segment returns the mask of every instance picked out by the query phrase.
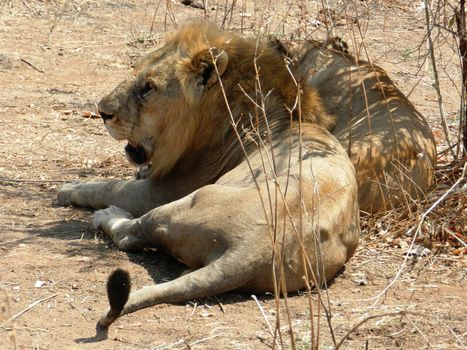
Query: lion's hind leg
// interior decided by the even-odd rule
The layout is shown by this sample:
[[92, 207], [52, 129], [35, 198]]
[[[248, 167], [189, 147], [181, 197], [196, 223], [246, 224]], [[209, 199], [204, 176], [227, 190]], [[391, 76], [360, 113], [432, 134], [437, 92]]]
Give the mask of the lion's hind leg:
[[[145, 287], [129, 294], [130, 279], [127, 273], [120, 269], [115, 270], [109, 277], [107, 288], [110, 307], [99, 320], [97, 326], [105, 328], [109, 326], [120, 316], [151, 306], [162, 303], [174, 303], [207, 297], [243, 287], [251, 280], [252, 274], [247, 270], [250, 265], [244, 258], [243, 261], [245, 264], [244, 268], [239, 267], [239, 261], [229, 254], [226, 254], [206, 266], [181, 276], [174, 280], [163, 283]], [[239, 274], [239, 269], [245, 273]]]

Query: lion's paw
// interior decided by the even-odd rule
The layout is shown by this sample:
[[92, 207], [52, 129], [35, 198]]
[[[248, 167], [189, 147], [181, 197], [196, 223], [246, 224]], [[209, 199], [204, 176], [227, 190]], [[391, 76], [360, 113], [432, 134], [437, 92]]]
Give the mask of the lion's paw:
[[71, 205], [73, 202], [72, 198], [73, 194], [77, 192], [79, 186], [79, 182], [71, 182], [73, 183], [68, 183], [62, 186], [59, 190], [57, 196], [57, 201], [59, 205], [64, 206]]
[[115, 225], [118, 225], [123, 222], [130, 220], [134, 218], [131, 214], [124, 210], [118, 207], [114, 206], [109, 206], [111, 207], [105, 209], [99, 210], [95, 212], [94, 217], [93, 226], [97, 229], [103, 229], [104, 231], [108, 231], [113, 229]]

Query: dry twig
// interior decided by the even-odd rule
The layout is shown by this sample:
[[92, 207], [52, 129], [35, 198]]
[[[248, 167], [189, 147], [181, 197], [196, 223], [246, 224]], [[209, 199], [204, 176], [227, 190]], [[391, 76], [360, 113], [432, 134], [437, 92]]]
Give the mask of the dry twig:
[[20, 316], [33, 308], [37, 305], [43, 302], [53, 298], [57, 296], [58, 294], [58, 292], [47, 297], [40, 299], [37, 300], [32, 303], [26, 308], [13, 316], [9, 319], [6, 321], [9, 322], [13, 320], [14, 320]]
[[443, 101], [442, 95], [440, 89], [439, 79], [432, 37], [431, 35], [432, 29], [430, 22], [430, 9], [431, 9], [429, 1], [425, 0], [425, 11], [427, 34], [428, 49], [430, 56], [432, 65], [434, 81], [433, 87], [434, 87], [437, 94], [438, 99], [438, 103], [441, 119], [441, 123], [449, 149], [451, 149], [451, 154], [455, 159], [455, 154], [450, 140], [449, 133], [445, 117]]
[[12, 243], [16, 243], [24, 240], [29, 238], [39, 236], [39, 234], [35, 234], [31, 235], [17, 239], [1, 242], [0, 241], [0, 246], [3, 245], [11, 244]]
[[0, 182], [4, 182], [21, 183], [58, 183], [71, 182], [68, 180], [44, 180], [24, 179], [19, 179], [7, 178], [1, 177], [0, 180]]
[[263, 308], [255, 295], [251, 295], [252, 298], [256, 303], [267, 325], [269, 331], [275, 342], [275, 344], [278, 349], [280, 348], [276, 338], [274, 334], [274, 332], [268, 319], [267, 318]]
[[411, 315], [427, 317], [424, 315], [404, 310], [401, 311], [388, 313], [387, 313], [376, 315], [369, 316], [353, 326], [344, 336], [336, 346], [334, 350], [338, 350], [353, 332], [357, 329], [363, 324], [373, 319], [377, 318], [381, 318], [391, 316], [399, 316], [397, 315], [404, 316]]
[[42, 69], [34, 65], [34, 64], [23, 58], [21, 58], [20, 61], [28, 65], [35, 70], [41, 73], [45, 73], [46, 72]]

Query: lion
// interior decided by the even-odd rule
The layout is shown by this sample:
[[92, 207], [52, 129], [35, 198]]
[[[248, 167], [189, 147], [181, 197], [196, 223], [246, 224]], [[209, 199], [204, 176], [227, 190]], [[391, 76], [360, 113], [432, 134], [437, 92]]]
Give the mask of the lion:
[[349, 53], [348, 46], [341, 38], [337, 37], [324, 41], [313, 40], [284, 42], [286, 53], [293, 60], [294, 74], [301, 79], [310, 87], [317, 89], [327, 112], [336, 116], [336, 124], [332, 132], [347, 151], [356, 170], [359, 189], [359, 206], [362, 211], [370, 213], [388, 210], [403, 204], [410, 206], [419, 199], [423, 199], [427, 190], [432, 186], [436, 161], [436, 146], [432, 132], [427, 122], [408, 99], [395, 85], [384, 70], [376, 65], [356, 58]]
[[171, 281], [147, 287], [130, 293], [130, 277], [126, 271], [118, 269], [110, 275], [107, 286], [110, 307], [98, 322], [98, 327], [105, 329], [120, 316], [160, 303], [182, 302], [234, 290], [251, 293], [275, 292], [281, 294], [321, 285], [335, 276], [354, 253], [358, 243], [360, 228], [355, 170], [345, 150], [328, 130], [333, 127], [334, 118], [323, 108], [319, 94], [313, 87], [301, 89], [287, 67], [281, 49], [275, 42], [244, 38], [229, 32], [223, 32], [210, 25], [197, 23], [167, 35], [161, 46], [136, 62], [132, 74], [98, 103], [99, 112], [110, 135], [117, 140], [127, 140], [126, 154], [131, 161], [141, 167], [150, 164], [148, 177], [144, 179], [104, 181], [64, 185], [58, 192], [59, 204], [96, 208], [94, 225], [106, 233], [120, 250], [137, 251], [151, 246], [164, 250], [188, 266], [188, 272]]

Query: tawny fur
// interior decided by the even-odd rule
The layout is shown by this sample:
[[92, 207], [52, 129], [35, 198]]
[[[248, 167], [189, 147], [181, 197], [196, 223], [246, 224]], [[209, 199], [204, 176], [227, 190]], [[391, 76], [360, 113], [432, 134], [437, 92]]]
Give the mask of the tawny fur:
[[368, 213], [391, 209], [402, 203], [406, 204], [425, 196], [433, 182], [436, 154], [435, 141], [430, 127], [425, 119], [397, 87], [382, 68], [369, 62], [357, 59], [349, 53], [348, 45], [341, 39], [337, 37], [322, 41], [313, 40], [288, 42], [284, 43], [286, 54], [294, 63], [290, 69], [303, 80], [303, 84], [318, 91], [327, 111], [335, 116], [336, 124], [332, 131], [347, 151], [357, 171], [357, 180], [359, 184], [359, 200], [360, 208]]

